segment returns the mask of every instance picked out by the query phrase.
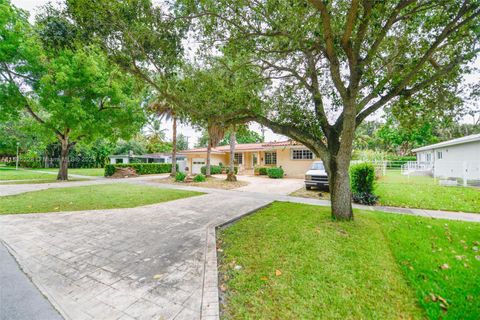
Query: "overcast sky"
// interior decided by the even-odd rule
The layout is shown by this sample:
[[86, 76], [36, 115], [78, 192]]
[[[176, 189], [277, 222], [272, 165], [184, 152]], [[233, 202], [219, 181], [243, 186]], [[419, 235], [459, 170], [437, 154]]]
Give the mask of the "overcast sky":
[[[54, 3], [59, 1], [45, 0], [10, 0], [14, 5], [25, 10], [29, 11], [31, 15], [30, 19], [32, 22], [32, 19], [39, 7], [40, 7], [50, 2]], [[200, 133], [194, 130], [191, 126], [181, 125], [178, 129], [178, 133], [181, 133], [188, 137], [189, 137], [189, 144], [192, 148], [200, 135]], [[265, 137], [266, 141], [275, 141], [287, 139], [284, 136], [278, 135], [267, 129], [265, 132]], [[478, 72], [468, 75], [465, 78], [467, 83], [474, 83], [480, 81], [480, 76]], [[171, 137], [171, 122], [164, 122], [163, 124], [168, 137]], [[249, 127], [257, 132], [261, 133], [259, 125], [254, 124]], [[478, 69], [480, 69], [480, 57], [479, 56], [473, 65]], [[373, 116], [378, 119], [379, 114]]]

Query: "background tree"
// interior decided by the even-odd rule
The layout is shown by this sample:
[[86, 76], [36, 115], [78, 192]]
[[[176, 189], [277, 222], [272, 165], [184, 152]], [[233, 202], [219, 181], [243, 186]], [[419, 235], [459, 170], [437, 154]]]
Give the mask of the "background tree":
[[201, 133], [197, 140], [197, 141], [194, 146], [196, 147], [194, 148], [206, 148], [208, 143], [208, 132], [205, 130], [203, 129], [199, 132]]
[[207, 61], [207, 67], [203, 69], [195, 68], [186, 68], [184, 78], [179, 86], [179, 91], [180, 103], [186, 116], [193, 125], [205, 129], [208, 135], [206, 167], [206, 175], [210, 176], [210, 159], [211, 149], [216, 146], [224, 137], [225, 132], [233, 126], [245, 123], [245, 118], [260, 107], [258, 93], [260, 89], [258, 75], [238, 61], [231, 59], [214, 59]]
[[249, 129], [247, 125], [236, 126], [236, 131], [230, 130], [226, 132], [224, 139], [218, 144], [221, 145], [229, 145], [230, 143], [230, 136], [233, 131], [235, 134], [235, 139], [236, 143], [240, 144], [253, 143], [259, 143], [264, 142], [263, 139], [262, 135], [255, 131]]
[[188, 137], [181, 133], [177, 135], [177, 146], [179, 150], [186, 150], [189, 148], [188, 143]]
[[95, 139], [101, 136], [115, 138], [121, 136], [127, 136], [136, 131], [143, 124], [143, 113], [140, 109], [140, 104], [136, 98], [138, 90], [132, 78], [125, 76], [118, 68], [112, 67], [104, 55], [95, 47], [73, 48], [75, 44], [65, 41], [52, 43], [39, 36], [45, 28], [59, 28], [64, 21], [58, 20], [58, 24], [46, 24], [38, 23], [35, 27], [39, 33], [34, 33], [24, 13], [9, 4], [0, 25], [0, 32], [9, 44], [0, 46], [0, 101], [1, 113], [18, 114], [23, 110], [28, 112], [30, 116], [55, 136], [61, 145], [60, 167], [58, 175], [59, 180], [68, 180], [68, 161], [69, 151], [78, 141]]
[[147, 118], [147, 124], [145, 128], [146, 133], [148, 138], [154, 138], [162, 141], [166, 139], [165, 132], [166, 129], [162, 127], [162, 123], [161, 119], [158, 118], [157, 115], [149, 115]]
[[178, 113], [177, 108], [172, 103], [165, 99], [159, 97], [150, 107], [155, 112], [156, 112], [160, 119], [168, 121], [172, 121], [172, 167], [171, 176], [174, 177], [177, 171], [177, 156], [176, 158], [177, 150], [177, 129]]
[[81, 35], [86, 43], [92, 42], [99, 43], [109, 58], [124, 70], [135, 76], [149, 86], [155, 101], [155, 108], [159, 116], [173, 120], [172, 151], [172, 175], [176, 175], [176, 131], [177, 123], [180, 112], [176, 110], [177, 100], [170, 88], [170, 83], [175, 83], [176, 76], [182, 61], [182, 50], [181, 41], [185, 27], [185, 21], [174, 18], [168, 2], [163, 2], [161, 6], [156, 5], [149, 0], [129, 1], [117, 1], [101, 0], [97, 1], [83, 0], [66, 0], [66, 9], [62, 14], [69, 17], [81, 29]]
[[28, 112], [21, 112], [17, 117], [0, 121], [0, 156], [16, 156], [17, 144], [18, 142], [20, 155], [30, 150], [40, 154], [54, 139], [48, 130], [39, 124], [26, 113]]
[[[286, 0], [240, 1], [178, 0], [197, 25], [203, 27], [199, 38], [205, 42], [202, 52], [208, 52], [208, 46], [214, 46], [226, 55], [242, 53], [250, 57], [250, 63], [262, 71], [264, 78], [272, 82], [271, 89], [265, 92], [267, 103], [263, 112], [251, 118], [278, 133], [291, 137], [302, 143], [323, 159], [329, 178], [333, 218], [340, 220], [353, 219], [348, 172], [356, 128], [369, 116], [384, 106], [403, 100], [419, 99], [434, 88], [442, 87], [443, 91], [451, 91], [466, 70], [464, 66], [478, 55], [480, 2], [467, 0], [423, 1], [402, 0], [398, 1], [346, 0], [329, 1], [315, 0], [293, 2]], [[401, 108], [409, 108], [409, 103], [404, 103]]]
[[134, 138], [127, 140], [119, 139], [116, 144], [113, 153], [117, 155], [127, 155], [131, 153], [135, 155], [142, 155], [147, 153], [147, 142], [145, 138], [138, 134]]

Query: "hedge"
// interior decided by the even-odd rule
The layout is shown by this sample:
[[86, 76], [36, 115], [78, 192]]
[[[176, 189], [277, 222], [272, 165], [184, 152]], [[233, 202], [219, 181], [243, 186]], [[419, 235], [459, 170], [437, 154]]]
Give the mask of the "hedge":
[[392, 168], [390, 169], [396, 168], [400, 168], [401, 166], [409, 161], [416, 161], [416, 156], [402, 156], [390, 155], [386, 157], [387, 163], [387, 168]]
[[261, 175], [267, 175], [267, 171], [269, 167], [255, 167], [254, 170], [255, 173]]
[[[44, 167], [44, 163], [43, 165], [42, 161], [35, 159], [22, 159], [20, 156], [19, 163], [19, 167], [26, 168], [31, 168], [33, 169], [42, 168]], [[12, 161], [6, 162], [6, 166], [11, 167], [15, 167], [16, 165], [16, 160]]]
[[[221, 174], [222, 172], [224, 167], [219, 165], [210, 165], [210, 173], [213, 174]], [[206, 175], [206, 166], [202, 166], [201, 169], [201, 173], [204, 175]]]
[[106, 177], [110, 176], [114, 174], [117, 168], [132, 168], [136, 170], [136, 173], [140, 175], [151, 174], [170, 173], [172, 168], [172, 164], [162, 163], [130, 163], [128, 164], [107, 164], [105, 167], [105, 175]]
[[267, 174], [269, 178], [273, 178], [275, 179], [279, 178], [283, 178], [284, 174], [284, 170], [281, 168], [277, 167], [267, 168]]
[[[60, 158], [47, 158], [47, 163], [45, 163], [45, 159], [40, 157], [24, 157], [20, 156], [19, 163], [19, 167], [35, 169], [40, 168], [59, 168], [60, 162]], [[99, 168], [99, 167], [92, 158], [80, 158], [70, 157], [68, 167], [71, 168]], [[16, 160], [11, 161], [7, 161], [5, 165], [11, 167], [16, 167]]]
[[[212, 175], [215, 174], [220, 174], [224, 173], [224, 172], [228, 174], [229, 170], [229, 167], [226, 167], [222, 165], [211, 165], [210, 168], [211, 168], [210, 170]], [[206, 175], [206, 166], [202, 166], [201, 169], [201, 173], [204, 175]], [[234, 167], [235, 174], [239, 173], [238, 172], [238, 167]]]
[[360, 163], [351, 166], [349, 171], [350, 175], [350, 183], [354, 202], [367, 205], [372, 205], [376, 203], [377, 199], [373, 192], [374, 191], [375, 175], [375, 169], [373, 165], [368, 163]]

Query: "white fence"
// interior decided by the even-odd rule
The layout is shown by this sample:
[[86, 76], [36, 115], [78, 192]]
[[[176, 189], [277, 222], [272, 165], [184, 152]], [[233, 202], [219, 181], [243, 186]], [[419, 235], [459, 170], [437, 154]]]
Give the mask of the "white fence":
[[408, 161], [408, 162], [402, 165], [401, 166], [401, 173], [404, 174], [408, 174], [414, 172], [426, 172], [424, 173], [431, 172], [433, 169], [433, 165], [430, 163], [425, 163], [414, 161]]
[[441, 159], [437, 159], [434, 163], [410, 162], [402, 165], [401, 172], [405, 175], [429, 175], [443, 185], [480, 186], [480, 159], [477, 161], [449, 161]]

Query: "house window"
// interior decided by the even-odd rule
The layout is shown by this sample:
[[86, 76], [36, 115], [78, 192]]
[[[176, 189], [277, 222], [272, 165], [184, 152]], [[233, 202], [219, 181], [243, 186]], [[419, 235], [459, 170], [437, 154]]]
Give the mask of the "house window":
[[235, 153], [234, 156], [234, 162], [237, 164], [243, 164], [243, 154], [241, 153]]
[[438, 151], [437, 154], [437, 159], [442, 159], [443, 157], [442, 151]]
[[276, 152], [265, 152], [265, 164], [268, 165], [276, 165], [277, 163], [277, 156]]
[[308, 149], [293, 149], [291, 155], [293, 160], [306, 160], [313, 159], [314, 157], [312, 152]]
[[431, 154], [429, 153], [430, 154], [426, 154], [426, 160], [427, 162], [431, 162]]

